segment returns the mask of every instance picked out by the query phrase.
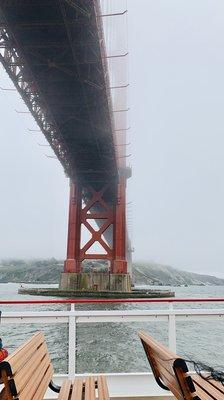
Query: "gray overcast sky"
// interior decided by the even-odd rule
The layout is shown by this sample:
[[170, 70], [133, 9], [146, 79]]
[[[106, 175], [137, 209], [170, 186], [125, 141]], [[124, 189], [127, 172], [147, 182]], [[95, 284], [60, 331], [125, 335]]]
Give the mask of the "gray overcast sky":
[[[153, 260], [188, 270], [224, 275], [224, 113], [224, 0], [129, 0], [129, 28], [131, 107], [131, 132], [133, 177], [129, 184], [130, 201], [132, 201], [132, 232], [135, 260]], [[50, 148], [37, 146], [45, 141], [40, 134], [30, 134], [26, 128], [36, 128], [30, 116], [17, 114], [13, 109], [24, 110], [25, 106], [15, 92], [0, 92], [1, 116], [0, 141], [1, 145], [0, 172], [0, 257], [65, 257], [66, 248], [68, 194], [68, 182], [57, 160], [46, 158], [43, 153], [51, 154]], [[0, 68], [0, 86], [10, 86], [5, 75]]]

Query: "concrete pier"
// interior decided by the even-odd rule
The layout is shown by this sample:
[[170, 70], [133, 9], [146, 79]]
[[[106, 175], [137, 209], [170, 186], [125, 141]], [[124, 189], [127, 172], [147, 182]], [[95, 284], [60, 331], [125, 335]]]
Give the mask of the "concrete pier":
[[62, 272], [61, 276], [59, 289], [62, 291], [64, 290], [83, 291], [106, 292], [131, 292], [131, 280], [129, 274], [113, 274], [102, 272], [88, 272], [74, 273], [70, 273]]
[[161, 298], [174, 297], [175, 293], [171, 291], [167, 290], [157, 290], [153, 289], [141, 290], [133, 290], [130, 292], [121, 292], [117, 291], [115, 292], [111, 291], [99, 292], [89, 291], [81, 290], [83, 291], [67, 290], [61, 290], [57, 288], [20, 288], [18, 291], [19, 294], [29, 295], [36, 296], [43, 296], [73, 298], [90, 298], [97, 299], [95, 298], [114, 299], [119, 299], [124, 298], [128, 299], [133, 298]]

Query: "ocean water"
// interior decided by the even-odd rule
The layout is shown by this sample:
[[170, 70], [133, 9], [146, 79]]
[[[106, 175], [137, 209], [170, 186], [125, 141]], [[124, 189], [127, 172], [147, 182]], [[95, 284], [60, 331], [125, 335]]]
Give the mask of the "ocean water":
[[[149, 367], [138, 336], [138, 331], [142, 329], [147, 330], [152, 336], [168, 345], [168, 326], [166, 322], [156, 322], [144, 323], [111, 323], [79, 324], [77, 328], [77, 373], [124, 372], [141, 372], [148, 371]], [[224, 370], [224, 321], [207, 320], [199, 322], [186, 321], [177, 323], [177, 353], [187, 359], [205, 362], [207, 364], [220, 367]], [[54, 367], [56, 372], [63, 373], [67, 372], [68, 338], [68, 324], [12, 324], [8, 325], [0, 324], [0, 336], [3, 340], [5, 346], [11, 352], [39, 329], [44, 331]], [[213, 286], [201, 287], [194, 286], [190, 287], [173, 287], [177, 298], [196, 297], [200, 298], [211, 297], [224, 297], [224, 287]], [[166, 304], [157, 304], [138, 303], [134, 304], [88, 305], [76, 305], [77, 309], [99, 310], [106, 309], [111, 310], [120, 309], [156, 309], [167, 308]], [[12, 300], [16, 299], [29, 300], [41, 297], [18, 295], [19, 284], [9, 283], [0, 285], [0, 300]], [[4, 311], [34, 310], [58, 310], [67, 309], [68, 305], [46, 305], [40, 306], [0, 305], [0, 310]], [[194, 304], [194, 308], [208, 308], [213, 307], [224, 308], [224, 303], [214, 304], [206, 304]], [[190, 304], [184, 305], [180, 303], [179, 308], [192, 308]], [[48, 287], [56, 285], [44, 285]]]

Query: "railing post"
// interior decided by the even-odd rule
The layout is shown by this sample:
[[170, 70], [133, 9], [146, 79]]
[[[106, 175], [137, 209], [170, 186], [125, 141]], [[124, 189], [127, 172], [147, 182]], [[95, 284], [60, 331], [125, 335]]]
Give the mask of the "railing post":
[[69, 346], [68, 351], [68, 374], [70, 379], [74, 379], [76, 371], [76, 316], [73, 314], [75, 310], [75, 304], [71, 304], [71, 315], [69, 315], [69, 337], [68, 342]]
[[176, 353], [176, 320], [175, 315], [173, 312], [173, 305], [171, 302], [169, 305], [169, 310], [170, 310], [168, 318], [168, 331], [169, 345], [169, 349]]

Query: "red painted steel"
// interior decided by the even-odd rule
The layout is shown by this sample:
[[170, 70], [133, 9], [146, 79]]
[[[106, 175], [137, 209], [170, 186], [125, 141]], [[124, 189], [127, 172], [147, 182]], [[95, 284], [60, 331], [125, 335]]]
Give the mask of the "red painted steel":
[[[108, 186], [103, 187], [100, 191], [95, 191], [92, 187], [88, 186], [87, 188], [87, 192], [91, 193], [91, 198], [87, 200], [86, 204], [81, 213], [81, 221], [92, 235], [91, 239], [86, 242], [84, 246], [80, 250], [80, 260], [82, 261], [86, 259], [104, 259], [111, 260], [113, 257], [113, 250], [105, 241], [103, 237], [104, 232], [114, 223], [114, 219], [113, 208], [102, 198], [108, 187]], [[105, 252], [106, 253], [87, 253], [96, 242], [97, 242], [101, 245]], [[90, 224], [90, 220], [99, 220], [101, 225], [97, 231]], [[97, 205], [99, 208], [98, 210]]]
[[76, 185], [73, 181], [70, 185], [70, 191], [69, 212], [68, 231], [67, 254], [67, 258], [65, 262], [64, 269], [65, 272], [80, 272], [79, 252], [80, 234], [80, 219], [81, 201], [80, 190], [77, 184]]
[[[127, 274], [126, 247], [126, 179], [121, 177], [117, 187], [117, 193], [108, 201], [105, 195], [110, 185], [105, 186], [100, 190], [95, 190], [92, 186], [82, 187], [75, 182], [71, 182], [70, 189], [69, 219], [68, 226], [67, 258], [64, 265], [64, 271], [68, 273], [74, 272], [77, 273], [81, 271], [82, 262], [86, 259], [94, 260], [99, 259], [108, 260], [111, 264], [110, 273]], [[90, 239], [85, 242], [83, 246], [81, 243], [81, 236], [82, 226], [85, 226], [91, 235]], [[104, 235], [108, 228], [111, 228], [112, 239], [110, 245], [105, 239]], [[90, 250], [98, 242], [102, 248], [102, 252], [95, 252]], [[97, 231], [91, 224], [91, 220], [97, 221], [98, 225]]]
[[112, 273], [119, 273], [123, 274], [127, 273], [126, 249], [126, 179], [122, 176], [118, 184], [118, 188], [116, 206], [115, 212], [116, 218], [115, 216], [114, 237], [114, 259], [112, 263]]
[[163, 299], [154, 298], [148, 299], [150, 298], [122, 299], [77, 299], [55, 300], [0, 300], [0, 304], [4, 305], [32, 304], [80, 304], [97, 303], [101, 304], [106, 303], [160, 303], [191, 303], [220, 302], [224, 302], [224, 298], [215, 298], [161, 298]]

